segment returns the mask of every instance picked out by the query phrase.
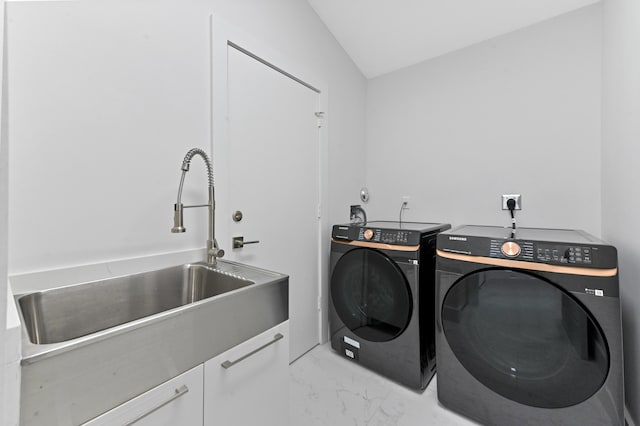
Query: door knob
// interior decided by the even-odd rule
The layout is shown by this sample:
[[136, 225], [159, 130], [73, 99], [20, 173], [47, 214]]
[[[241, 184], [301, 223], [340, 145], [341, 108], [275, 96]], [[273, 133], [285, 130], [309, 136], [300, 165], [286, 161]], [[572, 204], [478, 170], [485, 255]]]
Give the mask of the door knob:
[[258, 240], [252, 241], [244, 241], [244, 237], [242, 236], [232, 237], [232, 246], [234, 249], [241, 248], [245, 245], [250, 244], [255, 244], [260, 242]]

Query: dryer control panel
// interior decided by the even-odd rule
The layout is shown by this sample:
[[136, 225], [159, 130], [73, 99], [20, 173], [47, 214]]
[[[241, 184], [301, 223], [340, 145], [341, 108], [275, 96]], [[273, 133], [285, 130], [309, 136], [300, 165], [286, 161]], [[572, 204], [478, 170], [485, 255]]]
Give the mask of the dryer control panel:
[[535, 257], [537, 261], [554, 264], [571, 264], [589, 266], [594, 264], [598, 264], [598, 256], [601, 248], [596, 246], [576, 245], [557, 245], [540, 243], [536, 245]]
[[[495, 230], [484, 227], [480, 232], [457, 233], [455, 229], [438, 235], [438, 249], [447, 252], [456, 253], [473, 256], [486, 257], [567, 266], [590, 268], [617, 268], [617, 252], [615, 247], [598, 241], [594, 238], [584, 237], [584, 233], [577, 234], [573, 239], [578, 241], [553, 241], [509, 237], [510, 231], [504, 232], [500, 227]], [[520, 234], [540, 234], [539, 230], [525, 229]], [[563, 236], [573, 236], [568, 231], [564, 230]], [[595, 241], [587, 241], [591, 238]], [[544, 237], [549, 237], [545, 233]]]
[[[532, 261], [540, 263], [564, 265], [579, 265], [590, 266], [598, 263], [596, 258], [599, 248], [595, 247], [582, 245], [578, 246], [568, 245], [562, 245], [550, 243], [525, 241], [511, 242], [504, 243], [504, 240], [492, 240], [490, 242], [489, 256], [499, 258], [509, 258], [521, 260]], [[505, 252], [504, 244], [511, 244], [516, 245], [521, 248], [519, 252]]]

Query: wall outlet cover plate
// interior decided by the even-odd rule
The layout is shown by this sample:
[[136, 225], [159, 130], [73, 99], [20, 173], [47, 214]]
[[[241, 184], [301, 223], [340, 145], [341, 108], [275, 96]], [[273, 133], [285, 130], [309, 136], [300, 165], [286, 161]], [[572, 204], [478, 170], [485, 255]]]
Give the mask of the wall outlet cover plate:
[[521, 200], [521, 195], [519, 194], [504, 194], [501, 196], [502, 204], [502, 210], [509, 210], [508, 206], [507, 205], [507, 201], [510, 199], [514, 199], [516, 203], [514, 210], [520, 210], [522, 209]]

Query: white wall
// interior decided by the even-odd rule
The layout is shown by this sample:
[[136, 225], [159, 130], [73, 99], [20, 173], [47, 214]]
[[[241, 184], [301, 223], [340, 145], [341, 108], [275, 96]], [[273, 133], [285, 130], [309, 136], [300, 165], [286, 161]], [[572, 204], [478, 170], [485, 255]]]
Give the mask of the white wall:
[[[313, 70], [325, 80], [329, 89], [329, 129], [332, 202], [329, 209], [331, 221], [348, 220], [348, 206], [364, 179], [364, 167], [348, 161], [363, 151], [365, 79], [327, 31], [307, 3], [292, 0], [236, 2], [208, 0], [186, 3], [175, 0], [155, 2], [139, 1], [55, 2], [17, 2], [8, 4], [10, 145], [10, 198], [9, 273], [15, 273], [202, 247], [206, 236], [206, 210], [189, 210], [186, 234], [169, 234], [183, 155], [194, 145], [210, 151], [210, 74], [209, 13], [219, 15]], [[206, 200], [205, 177], [201, 163], [195, 160], [185, 186], [184, 200]], [[215, 181], [218, 188], [230, 183]]]
[[638, 365], [640, 354], [640, 287], [638, 280], [640, 273], [640, 249], [638, 245], [640, 226], [637, 213], [640, 209], [637, 186], [640, 181], [640, 122], [637, 115], [640, 110], [640, 58], [637, 53], [640, 42], [640, 3], [636, 0], [605, 0], [603, 8], [604, 16], [603, 105], [603, 146], [602, 153], [603, 175], [603, 236], [618, 247], [623, 311], [623, 322], [626, 390], [626, 398], [628, 410], [636, 425], [640, 423], [640, 369]]
[[329, 223], [343, 223], [349, 221], [349, 205], [359, 203], [359, 191], [365, 180], [364, 163], [363, 159], [365, 142], [364, 131], [365, 110], [364, 106], [367, 82], [335, 40], [306, 1], [294, 0], [247, 1], [227, 0], [213, 0], [215, 14], [218, 10], [225, 19], [277, 48], [283, 54], [296, 58], [299, 63], [316, 72], [318, 76], [324, 77], [328, 86], [329, 112], [326, 122], [329, 133]]
[[[185, 2], [178, 0], [99, 0], [88, 2], [49, 1], [45, 2], [7, 2], [9, 146], [9, 206], [8, 273], [16, 274], [204, 247], [206, 232], [206, 209], [186, 211], [187, 234], [170, 234], [182, 159], [189, 147], [200, 147], [211, 153], [210, 14], [218, 16], [242, 29], [321, 78], [329, 93], [326, 125], [329, 143], [329, 190], [328, 223], [348, 221], [348, 206], [356, 201], [364, 178], [364, 124], [366, 80], [313, 12], [307, 2], [296, 0], [200, 0]], [[206, 179], [202, 162], [194, 161], [182, 197], [188, 203], [206, 200]], [[7, 178], [1, 178], [0, 201], [7, 199]], [[229, 212], [217, 212], [217, 230], [226, 235], [221, 217]], [[6, 232], [0, 232], [0, 253], [6, 253]], [[232, 183], [216, 180], [216, 189], [229, 188]], [[7, 275], [0, 260], [0, 283]], [[0, 159], [5, 158], [7, 150], [3, 142]], [[214, 170], [223, 160], [214, 156]], [[0, 221], [7, 203], [1, 202]], [[323, 238], [329, 238], [329, 228], [323, 230]], [[228, 250], [228, 242], [220, 242]]]
[[[139, 255], [193, 248], [204, 243], [206, 232], [206, 218], [201, 211], [188, 212], [199, 218], [189, 220], [190, 232], [184, 235], [171, 234], [172, 208], [177, 193], [182, 157], [192, 145], [209, 149], [208, 94], [208, 68], [207, 33], [193, 25], [193, 17], [167, 2], [166, 7], [150, 8], [148, 3], [136, 2], [126, 5], [116, 2], [9, 2], [8, 7], [8, 41], [10, 180], [10, 212], [9, 269], [12, 274]], [[189, 177], [187, 199], [206, 200], [205, 174], [198, 169]]]
[[6, 99], [5, 95], [4, 48], [4, 0], [0, 0], [0, 343], [0, 422], [6, 424], [4, 417], [8, 411], [5, 400], [8, 391], [5, 387], [5, 347], [7, 295], [8, 231], [8, 145], [6, 135], [6, 117], [7, 109], [5, 103]]
[[367, 216], [372, 219], [397, 220], [403, 195], [410, 195], [409, 208], [404, 214], [404, 220], [443, 221], [458, 225], [464, 223], [510, 225], [508, 214], [500, 210], [500, 193], [521, 193], [523, 198], [523, 210], [516, 215], [519, 226], [580, 228], [597, 235], [601, 232], [600, 202], [601, 26], [601, 8], [597, 4], [372, 80], [369, 85], [367, 104], [367, 183], [372, 194]]

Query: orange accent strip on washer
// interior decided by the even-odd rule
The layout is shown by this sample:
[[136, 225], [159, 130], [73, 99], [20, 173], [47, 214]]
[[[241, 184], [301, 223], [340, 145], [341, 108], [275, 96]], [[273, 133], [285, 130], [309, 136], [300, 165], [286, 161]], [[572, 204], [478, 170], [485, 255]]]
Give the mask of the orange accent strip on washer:
[[336, 238], [332, 238], [332, 242], [349, 245], [362, 247], [382, 249], [392, 250], [399, 251], [418, 251], [420, 247], [419, 245], [413, 246], [409, 246], [395, 245], [382, 243], [368, 242], [352, 240], [341, 240]]
[[484, 257], [462, 254], [446, 252], [441, 250], [437, 250], [438, 256], [450, 259], [476, 263], [502, 267], [526, 269], [536, 271], [559, 273], [587, 276], [602, 277], [609, 277], [616, 276], [618, 272], [618, 268], [604, 269], [600, 269], [579, 267], [561, 266], [522, 261]]

